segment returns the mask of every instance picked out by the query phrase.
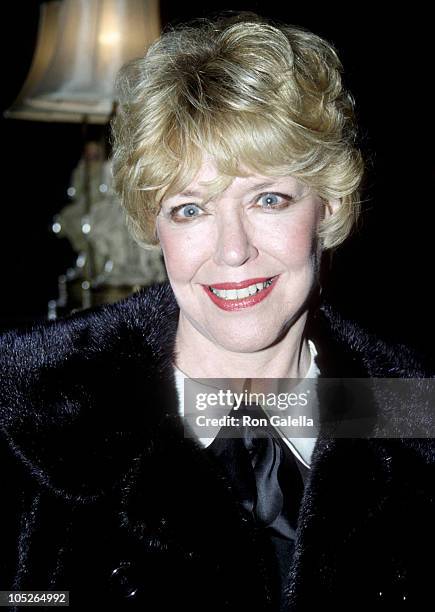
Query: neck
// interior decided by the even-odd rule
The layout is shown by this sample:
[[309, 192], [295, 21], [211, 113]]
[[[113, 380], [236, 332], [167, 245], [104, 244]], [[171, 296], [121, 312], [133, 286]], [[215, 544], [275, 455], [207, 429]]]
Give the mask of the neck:
[[308, 312], [303, 313], [289, 328], [279, 341], [268, 347], [252, 353], [239, 353], [230, 351], [217, 344], [199, 332], [180, 312], [176, 336], [176, 366], [190, 378], [229, 378], [248, 379], [275, 378], [302, 378], [306, 376], [311, 362], [311, 357], [307, 339], [304, 335], [304, 331]]

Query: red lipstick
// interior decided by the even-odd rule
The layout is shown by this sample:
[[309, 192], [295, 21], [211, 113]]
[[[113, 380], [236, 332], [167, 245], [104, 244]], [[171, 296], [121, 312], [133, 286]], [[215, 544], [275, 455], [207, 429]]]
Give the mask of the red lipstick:
[[261, 277], [240, 282], [241, 283], [222, 283], [210, 286], [219, 290], [242, 289], [250, 285], [271, 280], [271, 283], [265, 288], [258, 291], [254, 294], [240, 299], [225, 299], [216, 295], [210, 290], [209, 286], [203, 285], [203, 288], [213, 303], [223, 310], [228, 311], [236, 311], [253, 306], [261, 302], [271, 293], [277, 282], [279, 275], [274, 277]]
[[238, 282], [218, 283], [214, 283], [209, 286], [219, 290], [241, 289], [257, 283], [266, 282], [270, 277], [258, 277], [256, 278], [248, 279], [244, 281]]

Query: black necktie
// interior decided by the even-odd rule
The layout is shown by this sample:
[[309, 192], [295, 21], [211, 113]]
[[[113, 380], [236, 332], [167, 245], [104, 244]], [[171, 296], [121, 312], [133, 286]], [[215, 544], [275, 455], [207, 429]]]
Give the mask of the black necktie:
[[273, 547], [278, 564], [280, 576], [280, 591], [284, 585], [292, 559], [297, 519], [304, 486], [302, 467], [275, 429], [267, 421], [267, 425], [251, 426], [242, 424], [244, 415], [264, 420], [267, 416], [259, 406], [242, 404], [238, 410], [233, 409], [230, 414], [239, 420], [239, 425], [231, 429], [231, 437], [225, 437], [219, 433], [212, 443], [206, 450], [217, 458], [227, 474], [238, 500], [252, 516], [257, 527], [265, 530]]

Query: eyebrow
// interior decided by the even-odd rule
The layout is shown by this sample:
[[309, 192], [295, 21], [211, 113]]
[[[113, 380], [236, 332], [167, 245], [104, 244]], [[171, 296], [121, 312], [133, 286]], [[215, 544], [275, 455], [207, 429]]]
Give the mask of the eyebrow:
[[[275, 184], [278, 181], [269, 181], [261, 183], [252, 186], [247, 189], [247, 194], [257, 190], [269, 187]], [[184, 191], [174, 195], [174, 197], [202, 197], [202, 193], [200, 191], [190, 190], [186, 190]], [[277, 176], [277, 180], [279, 180], [278, 178]]]
[[198, 191], [190, 190], [186, 190], [184, 191], [174, 195], [174, 197], [201, 197], [202, 194]]

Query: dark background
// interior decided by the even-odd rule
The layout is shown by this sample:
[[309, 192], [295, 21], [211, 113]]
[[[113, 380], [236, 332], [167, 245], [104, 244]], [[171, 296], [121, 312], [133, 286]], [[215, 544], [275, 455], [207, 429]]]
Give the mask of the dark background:
[[[235, 2], [207, 2], [207, 8], [197, 8], [190, 2], [180, 3], [173, 0], [162, 0], [161, 5], [162, 25], [204, 16], [223, 9], [249, 10], [310, 29], [334, 43], [344, 64], [345, 82], [356, 98], [363, 150], [370, 163], [367, 176], [362, 229], [335, 253], [326, 296], [347, 316], [358, 320], [369, 329], [389, 340], [405, 342], [417, 349], [430, 364], [434, 364], [433, 295], [432, 291], [434, 258], [433, 251], [435, 214], [433, 205], [434, 175], [432, 146], [432, 103], [431, 90], [433, 53], [429, 48], [431, 37], [424, 29], [430, 23], [429, 14], [416, 5], [380, 14], [378, 6], [349, 5], [345, 8], [329, 5], [322, 10], [311, 3]], [[82, 138], [80, 125], [38, 123], [2, 119], [0, 123], [2, 150], [2, 186], [1, 232], [2, 294], [0, 313], [0, 330], [29, 324], [46, 316], [48, 299], [57, 298], [57, 276], [73, 265], [75, 255], [66, 240], [50, 235], [51, 218], [66, 204], [70, 173], [80, 157]], [[16, 97], [28, 72], [35, 44], [40, 4], [38, 0], [3, 5], [1, 110], [6, 109]]]

